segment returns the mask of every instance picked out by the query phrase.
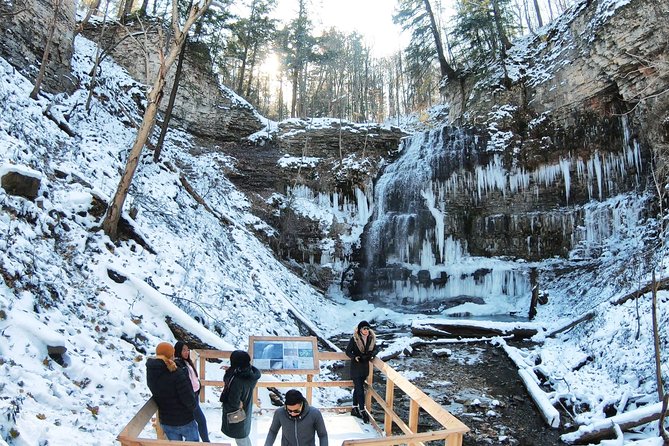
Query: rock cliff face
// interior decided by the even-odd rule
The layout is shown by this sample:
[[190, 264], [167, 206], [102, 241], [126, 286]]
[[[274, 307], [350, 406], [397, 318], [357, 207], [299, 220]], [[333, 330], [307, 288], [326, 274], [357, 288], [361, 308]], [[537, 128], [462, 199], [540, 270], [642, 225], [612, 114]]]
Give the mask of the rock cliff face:
[[579, 2], [554, 24], [546, 34], [526, 38], [510, 51], [509, 57], [504, 63], [510, 84], [503, 88], [500, 64], [490, 69], [499, 73], [483, 77], [471, 75], [466, 77], [462, 85], [446, 84], [441, 91], [449, 98], [451, 120], [475, 123], [486, 119], [487, 113], [502, 104], [513, 104], [535, 115], [548, 114], [553, 121], [568, 126], [575, 125], [574, 112], [582, 114], [593, 113], [599, 116], [607, 116], [620, 111], [615, 108], [618, 104], [634, 105], [641, 101], [644, 108], [652, 108], [659, 102], [668, 99], [655, 96], [664, 90], [669, 80], [667, 65], [667, 45], [669, 31], [664, 24], [669, 18], [669, 5], [665, 2], [655, 2], [651, 0], [631, 0], [624, 4], [609, 0]]
[[[239, 160], [238, 185], [266, 197], [256, 203], [262, 217], [278, 230], [272, 242], [278, 253], [319, 286], [341, 276], [341, 285], [352, 297], [384, 301], [389, 305], [452, 306], [466, 302], [481, 303], [493, 297], [506, 299], [512, 309], [517, 299], [529, 299], [538, 263], [546, 259], [574, 257], [586, 261], [596, 259], [612, 238], [628, 236], [653, 211], [646, 198], [653, 152], [667, 146], [669, 99], [659, 94], [669, 88], [666, 21], [669, 7], [646, 0], [631, 0], [627, 5], [604, 0], [577, 5], [544, 35], [529, 38], [510, 51], [505, 71], [498, 64], [481, 73], [465, 75], [460, 83], [445, 86], [441, 92], [448, 98], [450, 120], [406, 139], [400, 132], [343, 125], [341, 135], [336, 120], [319, 129], [304, 121], [286, 121], [251, 157], [246, 150], [233, 154]], [[271, 152], [264, 165], [254, 157]]]
[[375, 185], [374, 214], [363, 235], [361, 248], [354, 257], [355, 267], [346, 278], [352, 297], [382, 300], [392, 304], [447, 306], [501, 297], [512, 301], [528, 297], [532, 287], [529, 262], [576, 254], [581, 259], [595, 259], [609, 239], [629, 235], [653, 210], [638, 203], [645, 193], [653, 155], [667, 148], [669, 70], [667, 66], [669, 5], [643, 0], [632, 0], [624, 6], [605, 0], [577, 5], [546, 33], [512, 48], [504, 67], [491, 66], [486, 74], [469, 75], [441, 90], [449, 99], [451, 121], [459, 123], [459, 128], [447, 126], [413, 136], [405, 142], [400, 159], [386, 169]]
[[338, 281], [339, 272], [347, 263], [359, 235], [369, 216], [373, 190], [373, 180], [383, 165], [397, 156], [400, 140], [407, 135], [398, 128], [388, 128], [373, 124], [356, 124], [346, 121], [322, 119], [312, 120], [293, 119], [279, 123], [278, 128], [254, 143], [240, 144], [225, 144], [219, 148], [236, 159], [235, 170], [228, 173], [232, 181], [249, 196], [253, 204], [253, 212], [273, 227], [273, 233], [263, 234], [278, 256], [315, 285], [325, 289], [334, 281]]
[[[171, 125], [176, 125], [196, 135], [215, 139], [219, 141], [238, 141], [261, 129], [263, 125], [252, 107], [244, 100], [228, 90], [220, 87], [218, 80], [213, 72], [208, 50], [195, 43], [190, 43], [187, 47], [181, 78], [171, 120]], [[141, 82], [151, 85], [159, 66], [159, 46], [160, 38], [159, 29], [156, 23], [126, 23], [126, 26], [112, 26], [107, 28], [102, 36], [102, 46], [110, 51], [110, 55], [134, 77]], [[175, 62], [168, 74], [165, 94], [159, 110], [164, 111], [167, 106], [177, 64]], [[100, 41], [101, 29], [97, 27], [88, 27], [85, 31], [86, 36], [96, 42]]]
[[70, 73], [70, 63], [73, 52], [73, 32], [75, 24], [75, 2], [71, 0], [61, 0], [56, 15], [53, 2], [46, 0], [27, 0], [22, 2], [0, 2], [0, 55], [7, 60], [29, 78], [34, 79], [38, 73], [49, 33], [55, 18], [55, 28], [48, 66], [43, 84], [45, 90], [52, 92], [69, 91], [73, 89]]

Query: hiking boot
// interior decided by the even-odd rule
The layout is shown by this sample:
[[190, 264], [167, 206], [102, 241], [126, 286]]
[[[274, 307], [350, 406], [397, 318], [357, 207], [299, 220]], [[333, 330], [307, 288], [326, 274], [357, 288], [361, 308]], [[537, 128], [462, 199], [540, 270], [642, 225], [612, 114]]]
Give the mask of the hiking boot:
[[370, 423], [370, 417], [367, 411], [365, 410], [363, 410], [359, 412], [364, 423]]
[[360, 418], [362, 418], [362, 416], [358, 407], [353, 407], [351, 411], [351, 415]]

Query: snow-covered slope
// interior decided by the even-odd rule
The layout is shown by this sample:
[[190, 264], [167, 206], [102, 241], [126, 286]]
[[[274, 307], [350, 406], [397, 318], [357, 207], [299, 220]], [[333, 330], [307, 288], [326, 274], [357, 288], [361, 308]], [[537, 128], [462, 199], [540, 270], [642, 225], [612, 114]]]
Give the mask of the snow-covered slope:
[[[342, 326], [349, 328], [352, 309], [331, 302], [289, 271], [252, 234], [264, 224], [250, 215], [247, 201], [220, 172], [231, 164], [222, 153], [197, 148], [188, 135], [171, 130], [159, 164], [153, 163], [147, 150], [135, 177], [125, 209], [137, 210], [132, 225], [145, 242], [144, 246], [131, 240], [114, 245], [101, 230], [100, 199], [107, 201], [114, 193], [140, 118], [137, 103], [144, 97], [141, 87], [111, 61], [104, 61], [90, 111], [85, 110], [93, 44], [78, 36], [73, 68], [82, 87], [72, 95], [31, 100], [28, 96], [33, 86], [0, 58], [0, 170], [14, 171], [41, 179], [40, 195], [34, 202], [8, 194], [0, 187], [0, 374], [0, 438], [11, 439], [17, 444], [112, 444], [117, 433], [148, 397], [144, 374], [144, 360], [161, 340], [175, 341], [165, 320], [169, 319], [215, 349], [246, 348], [248, 335], [300, 335], [296, 317], [321, 336]], [[66, 348], [62, 366], [48, 356], [48, 348]], [[208, 209], [198, 203], [182, 184], [182, 176], [207, 203]], [[58, 123], [77, 136], [71, 137], [59, 128]]]

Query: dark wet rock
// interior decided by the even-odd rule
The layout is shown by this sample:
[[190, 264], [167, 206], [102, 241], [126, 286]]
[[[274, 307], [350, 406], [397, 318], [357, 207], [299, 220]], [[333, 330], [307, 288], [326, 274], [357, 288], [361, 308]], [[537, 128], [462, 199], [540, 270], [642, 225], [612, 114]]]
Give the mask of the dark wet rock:
[[41, 182], [40, 178], [31, 175], [27, 175], [17, 171], [12, 171], [10, 170], [3, 175], [0, 180], [1, 187], [10, 195], [19, 196], [27, 199], [33, 201], [37, 198]]

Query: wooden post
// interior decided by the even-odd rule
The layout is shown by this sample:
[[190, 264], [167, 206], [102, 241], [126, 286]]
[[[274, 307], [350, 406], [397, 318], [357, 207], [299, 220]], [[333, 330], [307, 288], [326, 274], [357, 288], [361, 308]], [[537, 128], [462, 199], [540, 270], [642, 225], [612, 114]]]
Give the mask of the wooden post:
[[[311, 386], [307, 386], [306, 391], [306, 398], [309, 405], [313, 404], [312, 403], [313, 387]], [[307, 374], [307, 382], [309, 383], [313, 382], [313, 374]]]
[[412, 433], [418, 433], [418, 427], [419, 413], [420, 407], [417, 402], [412, 398], [410, 402], [409, 415], [408, 426]]
[[[197, 356], [199, 363], [199, 375], [201, 383], [205, 381], [206, 377], [206, 358], [198, 354]], [[200, 392], [199, 397], [201, 403], [205, 402], [205, 388], [206, 386], [201, 384]]]
[[462, 446], [463, 438], [463, 434], [461, 433], [454, 433], [449, 435], [445, 441], [445, 446]]
[[155, 415], [155, 425], [154, 425], [156, 432], [157, 439], [164, 440], [168, 439], [165, 435], [163, 430], [160, 424], [159, 412], [157, 411]]
[[385, 399], [387, 407], [384, 417], [384, 427], [385, 435], [388, 436], [392, 435], [392, 414], [394, 406], [394, 392], [395, 386], [394, 382], [387, 378], [386, 385], [386, 394]]
[[[367, 380], [367, 385], [371, 390], [373, 383], [373, 377], [374, 367], [373, 362], [370, 362], [369, 372], [366, 382]], [[370, 392], [365, 392], [365, 408], [367, 412], [371, 415], [371, 406], [372, 396]]]

